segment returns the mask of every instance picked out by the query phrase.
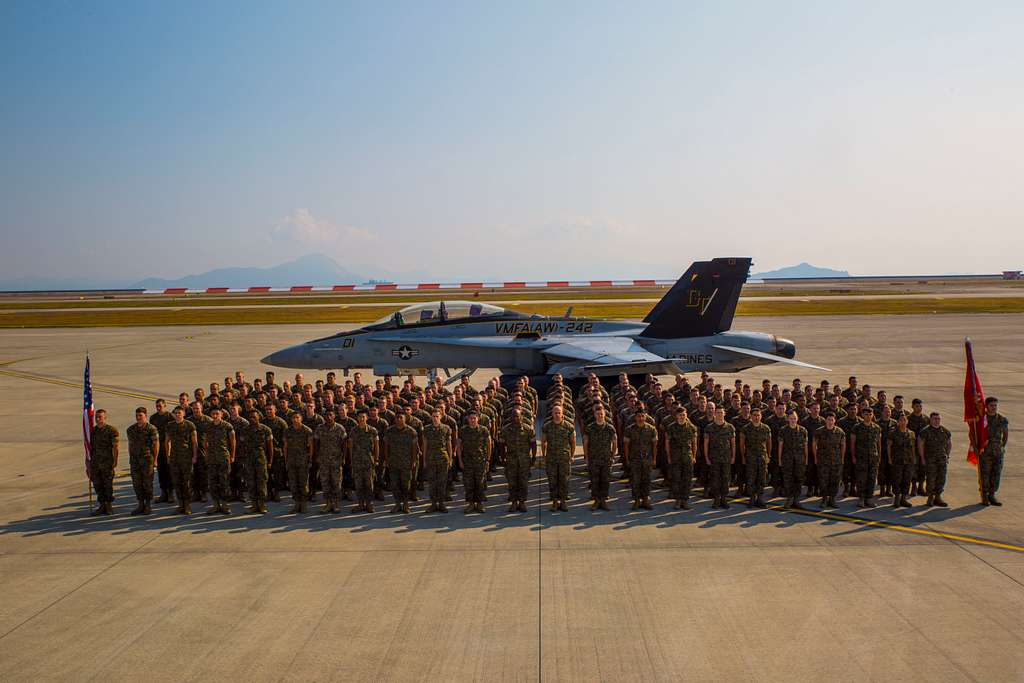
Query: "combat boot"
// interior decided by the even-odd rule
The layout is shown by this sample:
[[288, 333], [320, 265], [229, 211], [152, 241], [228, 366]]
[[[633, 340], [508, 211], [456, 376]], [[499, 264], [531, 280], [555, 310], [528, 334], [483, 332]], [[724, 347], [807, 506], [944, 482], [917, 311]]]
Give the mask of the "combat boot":
[[403, 506], [403, 512], [406, 513], [411, 513], [411, 508], [409, 502], [405, 502]]
[[639, 499], [635, 498], [634, 498], [632, 502], [631, 508], [632, 510], [636, 510], [640, 507], [640, 503]]
[[872, 499], [872, 497], [867, 497], [864, 499], [866, 507], [870, 508], [874, 508], [877, 506], [876, 505]]
[[[1002, 502], [996, 499], [995, 494], [989, 494], [988, 499], [989, 503], [994, 506], [1002, 506]], [[108, 511], [110, 505], [108, 502]]]
[[926, 500], [925, 506], [930, 507], [934, 505], [934, 497], [933, 495], [929, 495]]
[[469, 503], [465, 506], [464, 510], [464, 514], [468, 514], [474, 511], [475, 509], [475, 504], [473, 503]]
[[902, 497], [900, 494], [896, 494], [893, 499], [892, 507], [897, 508], [901, 507], [902, 501]]
[[401, 504], [397, 503], [391, 508], [390, 513], [393, 514], [400, 513], [402, 510]]
[[152, 513], [151, 503], [149, 499], [146, 499], [143, 504], [143, 510], [141, 514], [148, 515]]
[[693, 509], [692, 508], [692, 507], [688, 502], [686, 498], [680, 500], [680, 509], [687, 510]]
[[792, 508], [793, 504], [793, 499], [787, 497], [784, 503], [783, 502], [783, 507], [784, 509], [788, 509]]
[[935, 506], [944, 507], [948, 507], [948, 503], [943, 500], [940, 493], [934, 494], [933, 502]]
[[720, 496], [720, 508], [723, 509], [728, 509], [730, 508], [730, 504], [728, 502], [726, 497], [722, 496], [721, 498]]
[[99, 516], [104, 514], [104, 504], [99, 502], [97, 506], [90, 514], [90, 516]]
[[373, 513], [375, 512], [375, 508], [371, 502], [367, 502], [364, 504], [364, 508], [367, 513]]
[[357, 504], [357, 505], [351, 508], [350, 512], [353, 514], [363, 512], [363, 505], [361, 504]]
[[522, 512], [527, 512], [528, 510], [527, 505], [525, 501], [520, 501], [519, 504], [519, 510]]
[[559, 503], [559, 510], [565, 512], [569, 511], [568, 510], [567, 504], [564, 500], [560, 500]]
[[758, 495], [755, 500], [755, 506], [764, 510], [767, 506], [766, 502], [763, 500], [762, 496]]
[[[610, 509], [607, 503], [607, 499], [605, 498], [601, 498], [600, 501], [599, 506], [601, 510], [607, 511]], [[524, 507], [524, 511], [525, 513], [525, 509]]]
[[220, 511], [222, 515], [230, 515], [231, 513], [230, 503], [225, 501], [220, 504]]
[[442, 513], [446, 513], [449, 511], [448, 510], [446, 506], [443, 502], [437, 504], [437, 511]]
[[[651, 510], [652, 506], [649, 497], [645, 497], [641, 503], [641, 507], [646, 510]], [[563, 506], [563, 510], [565, 509]], [[564, 507], [564, 502], [563, 505]]]
[[206, 515], [212, 515], [217, 514], [220, 510], [221, 505], [218, 499], [214, 498], [212, 502], [212, 506], [206, 510]]
[[139, 501], [136, 507], [132, 510], [130, 512], [131, 515], [138, 515], [142, 514], [143, 506], [142, 501]]
[[485, 511], [485, 507], [483, 503], [479, 502], [477, 503], [476, 504], [476, 512], [480, 513], [484, 513]]
[[980, 504], [984, 506], [988, 506], [991, 504], [990, 503], [987, 496], [983, 495], [981, 499]]
[[[186, 504], [183, 509], [181, 514], [186, 515], [191, 515], [192, 512], [190, 504]], [[146, 507], [143, 514], [149, 514], [151, 511], [149, 504], [147, 503]]]
[[321, 514], [327, 514], [333, 512], [333, 506], [331, 501], [327, 498], [324, 505], [321, 509]]
[[908, 508], [912, 508], [913, 504], [909, 501], [906, 495], [901, 495], [900, 497], [901, 503], [901, 507]]
[[866, 498], [861, 497], [858, 502], [857, 508], [866, 508], [868, 507]]
[[805, 509], [798, 499], [793, 499], [792, 503], [791, 508], [797, 510], [803, 510]]

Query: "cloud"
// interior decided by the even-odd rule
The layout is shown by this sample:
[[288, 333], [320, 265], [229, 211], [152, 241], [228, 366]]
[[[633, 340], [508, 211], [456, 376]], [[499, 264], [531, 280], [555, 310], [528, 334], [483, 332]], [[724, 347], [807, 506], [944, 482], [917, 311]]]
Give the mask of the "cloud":
[[351, 226], [339, 226], [328, 221], [316, 218], [307, 208], [299, 208], [279, 221], [270, 232], [271, 242], [323, 249], [342, 246], [353, 241], [368, 242], [375, 241], [376, 235], [367, 229]]

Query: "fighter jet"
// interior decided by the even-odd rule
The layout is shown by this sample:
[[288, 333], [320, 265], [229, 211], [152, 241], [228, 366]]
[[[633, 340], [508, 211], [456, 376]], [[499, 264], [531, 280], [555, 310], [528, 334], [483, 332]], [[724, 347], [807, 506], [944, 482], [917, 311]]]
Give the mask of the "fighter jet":
[[441, 301], [411, 305], [370, 325], [281, 349], [262, 359], [263, 364], [285, 368], [334, 370], [369, 369], [376, 375], [433, 374], [442, 368], [451, 383], [479, 368], [499, 368], [506, 380], [527, 374], [535, 387], [558, 372], [567, 380], [581, 379], [592, 373], [600, 376], [686, 373], [696, 371], [731, 372], [769, 363], [780, 363], [822, 370], [828, 369], [795, 360], [795, 342], [768, 333], [730, 330], [738, 301], [752, 262], [751, 258], [717, 258], [693, 263], [642, 321], [621, 321], [571, 316], [571, 309], [563, 316], [532, 315], [483, 303], [464, 301]]

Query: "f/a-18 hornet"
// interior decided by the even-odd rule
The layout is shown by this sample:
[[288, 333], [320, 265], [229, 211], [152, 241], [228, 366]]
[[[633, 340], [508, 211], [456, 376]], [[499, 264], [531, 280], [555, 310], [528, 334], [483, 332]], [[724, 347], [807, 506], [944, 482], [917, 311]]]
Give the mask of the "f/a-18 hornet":
[[532, 315], [487, 304], [464, 301], [441, 301], [411, 305], [370, 325], [281, 349], [264, 358], [262, 362], [277, 367], [301, 369], [371, 369], [375, 375], [432, 374], [439, 368], [453, 381], [480, 368], [497, 368], [507, 376], [530, 375], [543, 385], [545, 376], [561, 373], [569, 381], [594, 373], [599, 376], [626, 374], [669, 374], [698, 371], [731, 372], [769, 363], [781, 363], [823, 370], [827, 369], [795, 360], [796, 348], [792, 341], [767, 333], [730, 330], [738, 300], [752, 261], [748, 258], [716, 258], [710, 261], [695, 261], [641, 322], [572, 317], [571, 309], [563, 316]]

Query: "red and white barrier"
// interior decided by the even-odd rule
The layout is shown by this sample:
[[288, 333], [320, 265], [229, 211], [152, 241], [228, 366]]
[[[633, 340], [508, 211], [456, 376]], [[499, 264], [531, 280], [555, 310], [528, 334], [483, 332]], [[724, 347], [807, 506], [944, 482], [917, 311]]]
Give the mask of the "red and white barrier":
[[627, 280], [548, 281], [463, 282], [455, 283], [419, 283], [399, 284], [387, 283], [365, 284], [349, 284], [329, 286], [317, 286], [301, 285], [285, 287], [254, 286], [245, 288], [212, 287], [195, 289], [185, 288], [146, 289], [143, 294], [166, 294], [175, 295], [198, 294], [256, 294], [279, 293], [386, 291], [447, 290], [571, 288], [599, 287], [603, 288], [616, 287], [639, 287], [672, 286], [676, 280], [640, 279]]

